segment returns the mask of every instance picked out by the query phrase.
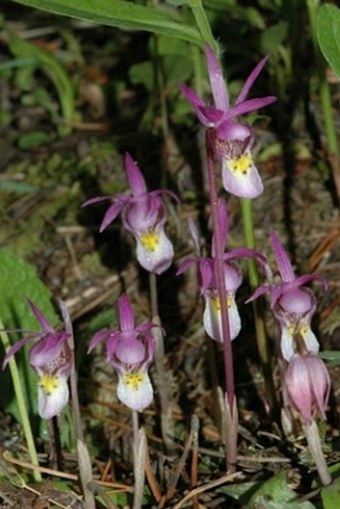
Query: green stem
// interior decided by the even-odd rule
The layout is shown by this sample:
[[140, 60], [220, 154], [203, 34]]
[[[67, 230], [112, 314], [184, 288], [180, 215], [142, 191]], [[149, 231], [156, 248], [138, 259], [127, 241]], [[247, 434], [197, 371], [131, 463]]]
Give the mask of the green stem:
[[[20, 380], [19, 372], [14, 355], [9, 361], [9, 367], [13, 384], [20, 416], [29, 454], [32, 465], [39, 466], [39, 463], [31, 427], [26, 407], [25, 400]], [[4, 330], [3, 322], [0, 319], [0, 327], [1, 331], [0, 334], [6, 355], [11, 345], [8, 336]], [[35, 482], [42, 482], [42, 477], [39, 470], [34, 470], [33, 475]]]
[[[274, 381], [272, 371], [270, 351], [268, 343], [263, 311], [257, 301], [254, 301], [253, 304], [257, 345], [259, 355], [266, 387], [268, 400], [271, 410], [274, 414], [278, 408]], [[252, 204], [252, 200], [248, 198], [241, 198], [241, 203], [245, 243], [248, 248], [255, 249], [256, 245], [253, 221]], [[254, 290], [259, 286], [259, 277], [257, 267], [255, 261], [251, 259], [248, 261], [249, 279], [251, 289]]]
[[203, 89], [202, 85], [203, 81], [203, 77], [201, 53], [201, 49], [196, 45], [191, 44], [192, 54], [192, 59], [193, 61], [194, 73], [195, 89], [198, 95], [201, 96], [203, 95]]
[[201, 0], [188, 0], [189, 5], [195, 18], [196, 23], [199, 31], [204, 42], [209, 44], [209, 45], [216, 54], [219, 55], [219, 47], [212, 33], [210, 25], [203, 7]]
[[314, 0], [306, 0], [311, 30], [311, 35], [313, 43], [319, 84], [319, 91], [322, 111], [324, 123], [327, 146], [330, 156], [333, 156], [333, 160], [331, 163], [335, 183], [337, 188], [338, 196], [340, 196], [340, 178], [339, 155], [339, 148], [337, 140], [337, 135], [334, 120], [331, 97], [330, 88], [327, 79], [325, 61], [321, 53], [316, 36], [316, 18], [317, 2]]

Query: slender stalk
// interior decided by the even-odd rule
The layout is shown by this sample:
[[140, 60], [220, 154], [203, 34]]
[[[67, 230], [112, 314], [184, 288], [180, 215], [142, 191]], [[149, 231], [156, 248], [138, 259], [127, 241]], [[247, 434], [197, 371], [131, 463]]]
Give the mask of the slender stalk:
[[[268, 400], [271, 411], [275, 413], [278, 408], [278, 404], [276, 394], [269, 346], [267, 336], [263, 310], [258, 302], [254, 300], [253, 305], [257, 346], [266, 387]], [[243, 222], [245, 244], [249, 248], [255, 249], [256, 245], [255, 240], [252, 209], [252, 199], [242, 198], [241, 203]], [[248, 260], [249, 280], [251, 289], [254, 290], [259, 286], [259, 277], [257, 267], [253, 259]]]
[[326, 68], [325, 61], [321, 53], [316, 36], [316, 11], [318, 3], [314, 0], [306, 0], [312, 39], [314, 48], [315, 59], [319, 83], [319, 89], [321, 105], [324, 123], [327, 145], [331, 162], [331, 167], [333, 172], [333, 176], [336, 187], [338, 197], [340, 197], [340, 175], [339, 152], [339, 148], [337, 140], [337, 135], [334, 120], [330, 89], [326, 74]]
[[198, 95], [201, 96], [203, 95], [203, 74], [201, 54], [201, 49], [196, 45], [192, 44], [191, 47], [192, 58], [194, 71], [194, 75], [195, 89]]
[[210, 25], [203, 7], [201, 0], [188, 0], [189, 5], [195, 18], [196, 23], [199, 31], [204, 42], [208, 43], [215, 53], [219, 55], [219, 48], [217, 43], [213, 36]]
[[77, 380], [77, 376], [75, 364], [75, 357], [74, 352], [75, 348], [74, 343], [73, 326], [68, 311], [64, 302], [60, 300], [59, 303], [65, 323], [65, 330], [69, 335], [68, 344], [72, 352], [70, 378], [71, 400], [73, 417], [77, 436], [77, 448], [80, 479], [85, 502], [86, 509], [95, 509], [95, 498], [93, 493], [90, 488], [93, 482], [92, 470], [92, 466], [90, 457], [84, 436], [81, 417], [78, 393]]
[[[9, 361], [9, 367], [13, 384], [19, 412], [23, 429], [31, 462], [35, 466], [39, 466], [39, 463], [31, 427], [27, 411], [18, 369], [14, 355]], [[0, 334], [6, 355], [11, 345], [7, 334], [4, 330], [3, 322], [0, 319]], [[40, 471], [34, 469], [33, 474], [34, 480], [37, 482], [42, 482], [42, 477]]]
[[[235, 416], [233, 412], [235, 401], [233, 358], [231, 341], [230, 336], [230, 329], [227, 302], [227, 295], [225, 283], [224, 266], [224, 246], [221, 237], [221, 232], [219, 216], [217, 187], [216, 182], [214, 153], [215, 139], [215, 131], [209, 128], [206, 132], [207, 160], [208, 177], [209, 185], [209, 195], [211, 208], [215, 258], [214, 256], [215, 272], [215, 276], [217, 283], [217, 287], [221, 308], [221, 316], [223, 340], [223, 352], [225, 376], [225, 401], [227, 409], [232, 419]], [[226, 449], [226, 462], [228, 471], [234, 471], [236, 463], [236, 452], [237, 434], [235, 431], [236, 427], [230, 426], [226, 431], [227, 440]]]
[[139, 428], [139, 418], [137, 410], [132, 410], [133, 434], [133, 450], [134, 472], [134, 492], [133, 509], [141, 509], [143, 502], [143, 497], [145, 478], [145, 466], [147, 454], [146, 442], [146, 438], [145, 433], [143, 428]]
[[152, 330], [156, 341], [155, 360], [156, 371], [157, 375], [156, 379], [161, 411], [161, 429], [163, 442], [167, 450], [168, 449], [173, 449], [173, 444], [170, 438], [173, 429], [172, 414], [169, 400], [169, 396], [165, 372], [165, 353], [163, 335], [161, 327], [161, 322], [158, 309], [158, 296], [156, 275], [153, 273], [149, 273], [149, 282], [152, 318], [152, 322], [160, 326]]
[[304, 427], [308, 445], [310, 451], [317, 468], [319, 476], [321, 481], [324, 486], [331, 485], [332, 479], [328, 471], [327, 464], [322, 449], [320, 437], [317, 425], [314, 419], [311, 424], [305, 424]]

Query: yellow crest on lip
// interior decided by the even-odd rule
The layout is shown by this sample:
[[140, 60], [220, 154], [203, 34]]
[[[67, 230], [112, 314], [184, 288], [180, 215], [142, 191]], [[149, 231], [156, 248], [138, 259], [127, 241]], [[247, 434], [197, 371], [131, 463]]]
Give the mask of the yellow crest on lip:
[[152, 252], [158, 247], [159, 243], [159, 235], [153, 231], [148, 231], [143, 233], [140, 237], [141, 242], [146, 249]]
[[39, 384], [46, 396], [51, 395], [54, 390], [58, 388], [59, 384], [59, 380], [58, 376], [49, 374], [45, 374], [47, 375], [42, 375], [39, 380]]
[[[220, 301], [219, 297], [216, 296], [216, 297], [211, 298], [213, 307], [216, 312], [220, 311], [221, 308]], [[232, 305], [233, 301], [233, 299], [231, 296], [227, 296], [226, 303], [227, 301], [227, 307], [230, 309]]]
[[251, 156], [247, 154], [244, 154], [239, 157], [235, 159], [231, 159], [228, 163], [228, 165], [231, 169], [233, 171], [245, 175], [248, 173], [252, 166], [252, 160]]
[[141, 371], [137, 371], [135, 372], [128, 373], [123, 376], [123, 378], [125, 383], [130, 389], [134, 390], [138, 390], [143, 382], [144, 380], [144, 375]]

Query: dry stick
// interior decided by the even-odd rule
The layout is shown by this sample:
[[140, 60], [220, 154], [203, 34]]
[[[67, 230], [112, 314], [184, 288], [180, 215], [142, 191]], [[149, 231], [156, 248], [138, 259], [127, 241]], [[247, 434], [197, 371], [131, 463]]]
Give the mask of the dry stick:
[[237, 473], [227, 474], [216, 480], [210, 482], [205, 485], [196, 488], [183, 497], [183, 499], [174, 506], [173, 509], [180, 509], [187, 501], [201, 493], [209, 490], [226, 483], [227, 482], [235, 480], [235, 479], [243, 474], [236, 472]]
[[159, 504], [158, 509], [162, 509], [167, 501], [171, 499], [175, 492], [176, 487], [181, 473], [184, 467], [184, 465], [190, 451], [192, 443], [193, 435], [192, 428], [185, 444], [182, 454], [169, 481], [169, 486], [167, 492]]
[[153, 329], [153, 334], [156, 341], [155, 360], [157, 379], [157, 387], [159, 396], [161, 413], [161, 428], [163, 443], [167, 450], [171, 450], [173, 447], [173, 443], [170, 437], [173, 428], [172, 415], [169, 399], [169, 395], [168, 390], [165, 372], [165, 354], [163, 337], [163, 333], [161, 327], [161, 322], [158, 310], [158, 298], [156, 274], [149, 272], [149, 281], [151, 304], [152, 318], [152, 322], [159, 326]]
[[68, 344], [73, 354], [71, 364], [70, 378], [71, 398], [72, 410], [77, 437], [77, 449], [79, 465], [79, 472], [86, 509], [95, 509], [95, 498], [93, 493], [89, 487], [93, 481], [91, 461], [84, 437], [81, 418], [77, 384], [77, 375], [75, 366], [74, 343], [73, 328], [69, 314], [65, 304], [61, 301], [59, 302], [65, 324], [65, 330], [69, 335]]
[[[199, 420], [197, 416], [193, 415], [191, 420], [192, 442], [192, 448], [191, 471], [191, 488], [193, 489], [197, 487], [198, 477], [198, 440], [199, 424]], [[198, 495], [193, 496], [192, 505], [193, 509], [199, 509], [199, 502]]]
[[133, 450], [134, 472], [134, 492], [133, 509], [141, 509], [143, 501], [143, 496], [145, 476], [146, 445], [146, 438], [145, 433], [143, 428], [139, 429], [139, 418], [137, 410], [132, 410], [133, 432]]
[[[229, 414], [231, 418], [236, 418], [234, 411], [236, 407], [235, 400], [234, 374], [233, 367], [233, 358], [230, 334], [230, 329], [228, 311], [226, 304], [227, 300], [227, 296], [224, 273], [224, 247], [221, 241], [221, 231], [219, 218], [218, 197], [215, 172], [214, 147], [215, 145], [215, 134], [213, 129], [207, 129], [206, 134], [207, 162], [209, 189], [209, 193], [212, 217], [214, 245], [215, 255], [214, 260], [216, 268], [215, 272], [217, 275], [217, 288], [220, 302], [223, 340], [224, 366], [225, 372], [225, 403], [229, 410]], [[236, 469], [236, 453], [237, 433], [235, 433], [235, 426], [233, 425], [226, 430], [227, 441], [226, 448], [226, 463], [227, 471], [232, 472]]]

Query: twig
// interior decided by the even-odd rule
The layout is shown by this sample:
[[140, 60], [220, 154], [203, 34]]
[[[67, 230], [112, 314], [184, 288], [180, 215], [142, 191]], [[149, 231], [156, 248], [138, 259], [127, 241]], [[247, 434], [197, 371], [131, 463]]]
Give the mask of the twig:
[[212, 481], [191, 491], [180, 500], [172, 509], [179, 509], [189, 500], [193, 497], [199, 494], [214, 488], [223, 484], [227, 482], [232, 481], [237, 478], [241, 476], [241, 473], [237, 472], [231, 474], [227, 474], [223, 476], [219, 479]]

